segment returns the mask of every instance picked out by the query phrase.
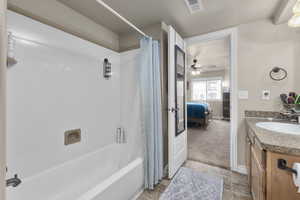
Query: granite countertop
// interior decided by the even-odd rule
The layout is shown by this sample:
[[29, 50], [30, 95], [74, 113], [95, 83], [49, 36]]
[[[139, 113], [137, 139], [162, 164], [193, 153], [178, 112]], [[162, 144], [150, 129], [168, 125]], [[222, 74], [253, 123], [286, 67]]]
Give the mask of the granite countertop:
[[272, 120], [265, 118], [245, 117], [246, 123], [249, 128], [254, 133], [248, 132], [248, 135], [252, 141], [253, 137], [255, 137], [256, 141], [258, 141], [260, 146], [265, 150], [274, 152], [279, 153], [295, 155], [300, 156], [300, 135], [295, 135], [287, 134], [271, 131], [257, 127], [255, 123], [262, 122], [271, 122], [269, 121], [277, 122], [290, 123], [284, 120], [277, 120], [279, 119]]

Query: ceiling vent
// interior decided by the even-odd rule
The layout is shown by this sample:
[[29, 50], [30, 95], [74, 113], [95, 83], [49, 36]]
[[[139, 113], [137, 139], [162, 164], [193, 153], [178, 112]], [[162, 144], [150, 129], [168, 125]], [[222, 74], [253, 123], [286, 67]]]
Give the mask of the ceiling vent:
[[192, 14], [203, 10], [203, 7], [202, 0], [183, 0], [185, 1], [190, 12]]

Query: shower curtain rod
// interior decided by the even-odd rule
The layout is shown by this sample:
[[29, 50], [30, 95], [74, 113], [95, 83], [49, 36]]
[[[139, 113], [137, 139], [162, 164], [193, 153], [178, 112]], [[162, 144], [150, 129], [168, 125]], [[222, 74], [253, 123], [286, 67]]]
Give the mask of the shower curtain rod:
[[129, 21], [125, 18], [122, 16], [116, 11], [104, 2], [102, 1], [104, 0], [96, 0], [96, 1], [107, 9], [111, 12], [116, 16], [126, 23], [142, 35], [146, 37], [150, 37], [142, 31]]

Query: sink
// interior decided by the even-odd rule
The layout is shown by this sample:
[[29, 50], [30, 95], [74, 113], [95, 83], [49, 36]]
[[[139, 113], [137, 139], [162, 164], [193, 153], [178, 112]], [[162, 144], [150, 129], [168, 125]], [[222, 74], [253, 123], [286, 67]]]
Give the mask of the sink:
[[292, 134], [296, 135], [300, 135], [300, 125], [296, 124], [281, 123], [277, 122], [260, 122], [256, 123], [256, 126], [264, 129], [281, 133]]

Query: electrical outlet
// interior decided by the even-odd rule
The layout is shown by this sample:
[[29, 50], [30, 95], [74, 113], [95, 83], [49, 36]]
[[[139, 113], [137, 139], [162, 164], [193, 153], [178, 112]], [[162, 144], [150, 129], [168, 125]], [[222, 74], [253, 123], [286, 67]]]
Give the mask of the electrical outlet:
[[271, 90], [263, 90], [262, 93], [262, 99], [265, 100], [270, 100], [270, 94], [271, 96], [270, 91]]

